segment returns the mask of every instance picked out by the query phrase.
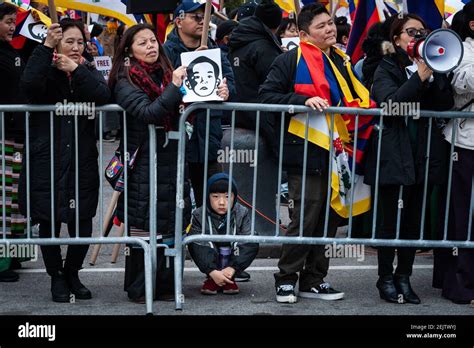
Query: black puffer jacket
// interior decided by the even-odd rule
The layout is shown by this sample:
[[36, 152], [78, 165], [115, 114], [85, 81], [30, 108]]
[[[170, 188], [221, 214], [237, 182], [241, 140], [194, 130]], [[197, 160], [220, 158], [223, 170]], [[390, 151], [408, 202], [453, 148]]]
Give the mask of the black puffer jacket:
[[[380, 163], [380, 185], [409, 185], [421, 183], [424, 181], [428, 131], [428, 119], [422, 117], [416, 120], [410, 115], [406, 124], [404, 115], [400, 116], [385, 116], [382, 134], [382, 141]], [[453, 94], [450, 84], [446, 75], [434, 73], [434, 79], [432, 83], [420, 81], [419, 75], [415, 73], [408, 79], [405, 70], [405, 66], [410, 65], [407, 54], [397, 49], [397, 55], [386, 56], [381, 62], [375, 73], [372, 94], [374, 99], [380, 107], [390, 101], [394, 104], [406, 102], [419, 103], [420, 109], [439, 111], [448, 110], [454, 105]], [[447, 145], [442, 136], [437, 120], [433, 120], [433, 126], [431, 132], [431, 141], [429, 165], [429, 182], [433, 184], [442, 184], [446, 182], [448, 152]], [[364, 183], [371, 185], [375, 185], [376, 165], [378, 142], [378, 131], [374, 131], [366, 151], [366, 169]]]
[[[275, 36], [263, 23], [258, 17], [252, 16], [241, 21], [231, 34], [229, 44], [229, 59], [231, 62], [234, 70], [236, 87], [238, 94], [236, 101], [248, 103], [258, 103], [258, 92], [259, 88], [265, 81], [268, 75], [271, 66], [275, 59], [283, 52]], [[260, 127], [262, 136], [272, 145], [275, 137], [279, 137], [275, 133], [275, 122], [272, 113], [261, 113]], [[256, 125], [256, 119], [255, 112], [250, 112], [238, 111], [236, 117], [236, 126], [248, 129], [255, 129]]]
[[[151, 101], [144, 91], [131, 83], [127, 76], [121, 73], [114, 89], [115, 101], [127, 111], [127, 150], [131, 155], [140, 146], [133, 170], [128, 172], [128, 225], [148, 231], [149, 227], [149, 199], [150, 185], [149, 134], [148, 125], [153, 124], [158, 126], [163, 126], [162, 120], [165, 115], [172, 115], [172, 128], [177, 130], [179, 118], [179, 106], [183, 97], [179, 88], [170, 83], [156, 100]], [[157, 234], [161, 234], [165, 238], [174, 235], [174, 230], [176, 203], [176, 181], [178, 144], [177, 140], [170, 140], [165, 148], [166, 135], [163, 129], [159, 127], [156, 131], [157, 187]], [[185, 205], [183, 226], [187, 226], [190, 219], [190, 209], [191, 205], [189, 195], [190, 190], [189, 181], [185, 179], [184, 195], [185, 199]], [[122, 192], [117, 209], [117, 214], [120, 221], [124, 221], [124, 196]], [[151, 74], [152, 79], [159, 85], [162, 78], [159, 74]], [[124, 144], [122, 139], [120, 146], [122, 153]]]
[[[306, 101], [309, 97], [295, 93], [294, 87], [297, 65], [297, 58], [298, 50], [294, 49], [283, 54], [276, 58], [272, 66], [265, 82], [261, 87], [259, 93], [259, 98], [261, 103], [274, 104], [304, 105]], [[286, 113], [285, 122], [285, 127], [283, 157], [283, 164], [285, 169], [290, 174], [302, 174], [303, 166], [304, 140], [301, 138], [288, 132], [289, 123], [292, 115]], [[319, 174], [328, 169], [328, 151], [308, 141], [308, 152], [307, 173], [312, 174]], [[277, 129], [280, 129], [280, 120], [277, 118]]]
[[[75, 201], [75, 151], [74, 116], [54, 116], [54, 158], [55, 170], [54, 174], [55, 202], [55, 220], [65, 222], [75, 221], [75, 207], [79, 204], [79, 219], [89, 219], [95, 216], [98, 199], [99, 178], [98, 173], [98, 153], [95, 132], [95, 115], [90, 116], [82, 115], [78, 117], [79, 203]], [[92, 65], [79, 65], [69, 80], [65, 72], [52, 67], [53, 50], [40, 44], [34, 51], [26, 66], [21, 82], [22, 88], [30, 104], [53, 104], [67, 102], [82, 102], [98, 105], [107, 103], [110, 98], [110, 92], [101, 74]], [[32, 113], [30, 117], [30, 175], [31, 215], [33, 219], [51, 220], [50, 195], [50, 112], [45, 113]], [[26, 165], [23, 163], [19, 189], [21, 210], [26, 216]]]

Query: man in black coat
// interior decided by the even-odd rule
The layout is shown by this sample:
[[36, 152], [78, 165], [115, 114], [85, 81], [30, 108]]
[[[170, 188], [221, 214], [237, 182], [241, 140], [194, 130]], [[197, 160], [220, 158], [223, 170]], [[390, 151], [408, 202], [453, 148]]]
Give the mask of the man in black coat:
[[[284, 167], [288, 174], [288, 184], [289, 196], [294, 205], [291, 215], [291, 221], [288, 227], [287, 236], [298, 236], [301, 222], [303, 225], [303, 237], [321, 237], [324, 229], [327, 191], [328, 163], [328, 151], [308, 142], [304, 221], [300, 222], [301, 200], [302, 193], [304, 140], [286, 131], [284, 139]], [[325, 249], [323, 245], [285, 245], [284, 244], [278, 266], [280, 272], [275, 274], [276, 298], [278, 302], [289, 303], [296, 302], [295, 286], [300, 272], [299, 296], [303, 297], [330, 300], [342, 299], [345, 294], [334, 289], [322, 279], [328, 274], [329, 260], [325, 255]], [[294, 85], [297, 67], [298, 50], [294, 49], [279, 56], [275, 60], [271, 68], [267, 79], [260, 89], [259, 94], [261, 103], [306, 105], [321, 111], [328, 106], [328, 102], [318, 96], [310, 97], [295, 93]], [[317, 46], [331, 57], [341, 73], [344, 77], [343, 60], [336, 54], [332, 54], [332, 47], [336, 42], [336, 27], [332, 19], [324, 6], [320, 4], [312, 4], [304, 7], [300, 13], [298, 19], [301, 40], [310, 42]], [[328, 237], [334, 237], [340, 219], [336, 213], [331, 209], [329, 216]], [[285, 128], [287, 131], [290, 117], [285, 117]]]
[[[272, 63], [283, 51], [279, 42], [274, 34], [280, 24], [282, 16], [281, 9], [271, 0], [266, 0], [256, 7], [255, 15], [244, 19], [240, 22], [238, 27], [234, 29], [230, 37], [229, 46], [230, 50], [229, 57], [234, 73], [239, 102], [254, 103], [258, 103], [258, 90], [267, 77]], [[268, 145], [273, 146], [276, 136], [274, 132], [274, 121], [272, 113], [261, 113], [260, 118], [260, 127], [261, 133]], [[253, 111], [249, 112], [239, 111], [236, 116], [236, 126], [243, 128], [255, 130], [256, 124], [256, 113]]]
[[[201, 4], [188, 0], [184, 0], [178, 7], [175, 12], [175, 27], [172, 32], [168, 35], [167, 40], [163, 46], [174, 68], [177, 68], [182, 65], [180, 55], [184, 52], [192, 52], [203, 47], [211, 49], [218, 48], [217, 44], [213, 40], [209, 38], [207, 43], [201, 43], [201, 36], [203, 28], [204, 13], [204, 8], [205, 4]], [[196, 111], [193, 127], [193, 132], [187, 150], [187, 159], [189, 163], [190, 177], [193, 189], [195, 200], [198, 207], [202, 205], [203, 194], [204, 170], [206, 134], [206, 110]], [[222, 165], [217, 162], [218, 150], [221, 149], [221, 140], [223, 135], [221, 127], [221, 123], [222, 111], [211, 111], [210, 115], [209, 136], [208, 161], [208, 177], [213, 175], [222, 171]], [[234, 76], [229, 62], [224, 52], [221, 53], [223, 76], [227, 82], [230, 97], [235, 94], [234, 83]]]

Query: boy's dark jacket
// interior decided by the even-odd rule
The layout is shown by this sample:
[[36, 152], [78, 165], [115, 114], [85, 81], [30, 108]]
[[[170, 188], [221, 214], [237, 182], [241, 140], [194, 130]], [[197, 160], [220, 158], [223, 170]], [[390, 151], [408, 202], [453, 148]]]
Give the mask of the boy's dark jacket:
[[[189, 250], [192, 257], [201, 272], [207, 275], [214, 270], [218, 269], [217, 261], [219, 256], [218, 249], [219, 246], [228, 246], [230, 243], [194, 242], [189, 245]], [[245, 243], [235, 242], [231, 244], [231, 254], [228, 266], [233, 267], [237, 273], [247, 268], [252, 262], [256, 256], [259, 248], [258, 243]], [[251, 235], [251, 223], [249, 210], [237, 202], [236, 202], [231, 210], [230, 225], [230, 229], [229, 233], [235, 235]], [[217, 227], [222, 219], [222, 217], [211, 210], [208, 203], [208, 208], [205, 217], [206, 221], [204, 234], [226, 234], [226, 226], [219, 231]], [[193, 212], [189, 235], [202, 234], [203, 214], [203, 206]], [[208, 181], [208, 197], [209, 195], [209, 187], [217, 180], [228, 178], [227, 174], [222, 173], [212, 176]], [[212, 233], [210, 229], [208, 215], [212, 224]], [[237, 193], [235, 187], [234, 190], [235, 199], [237, 199]]]

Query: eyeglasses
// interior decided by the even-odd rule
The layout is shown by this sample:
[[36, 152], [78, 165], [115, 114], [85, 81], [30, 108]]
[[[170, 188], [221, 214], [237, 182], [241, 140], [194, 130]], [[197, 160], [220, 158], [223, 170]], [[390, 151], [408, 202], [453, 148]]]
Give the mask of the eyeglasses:
[[198, 23], [202, 22], [204, 19], [204, 14], [197, 13], [195, 14], [190, 14], [188, 15], [192, 18]]
[[401, 32], [406, 32], [410, 37], [423, 36], [425, 36], [429, 34], [429, 30], [428, 29], [424, 29], [408, 28]]

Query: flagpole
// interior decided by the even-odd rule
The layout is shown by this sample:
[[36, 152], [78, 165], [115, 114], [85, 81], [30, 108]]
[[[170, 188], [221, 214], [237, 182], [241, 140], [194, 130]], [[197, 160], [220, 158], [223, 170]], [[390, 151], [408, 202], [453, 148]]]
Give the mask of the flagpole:
[[222, 13], [217, 11], [216, 10], [213, 14], [213, 15], [222, 20], [229, 20], [229, 18]]
[[58, 23], [58, 19], [57, 15], [56, 6], [54, 0], [48, 0], [48, 5], [51, 21], [53, 23]]
[[211, 14], [212, 4], [211, 0], [207, 0], [206, 2], [204, 18], [204, 23], [203, 30], [201, 38], [201, 47], [199, 48], [203, 49], [203, 47], [207, 47], [208, 38], [209, 32], [209, 25]]
[[[56, 7], [54, 0], [48, 0], [48, 5], [51, 21], [51, 23], [58, 23], [58, 18], [57, 14]], [[60, 42], [59, 42], [56, 48], [56, 49], [58, 53], [62, 53], [61, 45]]]
[[300, 0], [294, 0], [294, 6], [296, 11], [296, 15], [298, 15], [301, 9], [300, 6]]

